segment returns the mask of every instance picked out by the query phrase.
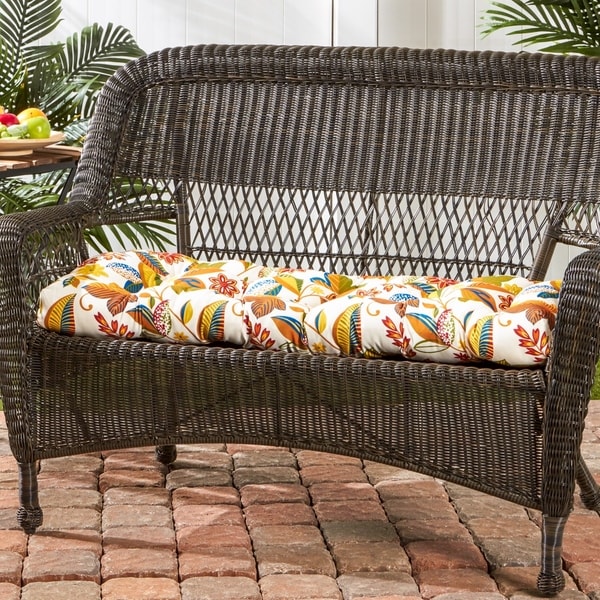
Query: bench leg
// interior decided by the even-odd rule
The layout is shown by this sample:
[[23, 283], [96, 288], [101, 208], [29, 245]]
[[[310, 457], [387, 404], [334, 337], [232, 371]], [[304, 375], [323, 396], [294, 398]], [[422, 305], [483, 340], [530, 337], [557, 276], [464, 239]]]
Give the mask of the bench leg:
[[17, 519], [18, 523], [27, 534], [33, 534], [42, 523], [43, 519], [43, 514], [39, 503], [37, 478], [38, 468], [37, 462], [32, 463], [19, 463], [19, 490], [20, 506], [17, 512]]
[[539, 591], [544, 595], [554, 595], [560, 592], [565, 587], [565, 581], [562, 566], [562, 543], [564, 528], [569, 516], [559, 517], [552, 517], [547, 515], [543, 515], [542, 532], [542, 552], [541, 569], [538, 576], [537, 585]]
[[169, 465], [175, 461], [177, 456], [177, 449], [175, 445], [163, 445], [161, 446], [157, 446], [155, 450], [155, 454], [158, 461], [165, 465]]
[[594, 478], [591, 474], [583, 459], [580, 458], [576, 475], [578, 485], [580, 489], [580, 496], [583, 503], [586, 508], [594, 511], [600, 514], [600, 489]]

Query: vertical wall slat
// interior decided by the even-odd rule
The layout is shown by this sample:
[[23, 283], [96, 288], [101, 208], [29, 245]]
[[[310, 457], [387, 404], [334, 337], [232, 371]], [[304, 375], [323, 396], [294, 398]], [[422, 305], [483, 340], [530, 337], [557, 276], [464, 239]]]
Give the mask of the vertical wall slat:
[[427, 26], [428, 5], [427, 0], [379, 0], [379, 46], [394, 46], [424, 48], [428, 46], [427, 39], [428, 35]]
[[100, 2], [93, 0], [62, 0], [63, 20], [55, 32], [48, 36], [48, 41], [62, 41], [88, 24], [113, 22], [128, 27], [146, 52], [169, 46], [200, 43], [253, 43], [343, 45], [367, 45], [423, 47], [442, 47], [460, 49], [518, 50], [518, 39], [501, 32], [486, 37], [482, 36], [482, 12], [491, 6], [493, 0], [182, 0], [175, 2], [168, 0], [104, 0]]
[[147, 51], [186, 44], [186, 1], [173, 2], [169, 0], [154, 0], [150, 2], [141, 2], [138, 7], [136, 40], [143, 49]]
[[230, 44], [235, 43], [235, 0], [188, 0], [186, 18], [186, 44], [208, 44], [213, 43]]
[[[91, 23], [98, 23], [104, 27], [110, 22], [128, 28], [137, 41], [138, 35], [137, 21], [138, 17], [138, 4], [136, 0], [125, 2], [122, 0], [104, 0], [101, 2], [88, 2], [88, 15], [86, 24]], [[65, 4], [65, 0], [63, 0], [63, 8]]]
[[292, 45], [300, 44], [331, 45], [332, 41], [333, 13], [331, 0], [284, 0], [284, 43]]
[[62, 7], [61, 20], [56, 29], [48, 36], [50, 42], [64, 41], [75, 32], [79, 33], [83, 27], [94, 22], [94, 19], [91, 19], [88, 13], [87, 2], [84, 3], [79, 0], [62, 0]]
[[428, 34], [428, 47], [433, 48], [471, 49], [475, 46], [476, 29], [476, 15], [475, 0], [428, 0], [427, 30]]
[[333, 9], [334, 19], [332, 44], [337, 45], [358, 45], [371, 46], [378, 45], [378, 0], [333, 0]]
[[519, 39], [514, 36], [508, 36], [502, 31], [484, 37], [482, 34], [482, 18], [483, 12], [491, 6], [493, 0], [475, 0], [476, 21], [475, 24], [476, 28], [473, 49], [478, 50], [518, 50], [520, 49], [512, 44]]
[[268, 44], [283, 44], [284, 40], [283, 29], [284, 17], [283, 0], [235, 0], [235, 42], [243, 44], [261, 43]]

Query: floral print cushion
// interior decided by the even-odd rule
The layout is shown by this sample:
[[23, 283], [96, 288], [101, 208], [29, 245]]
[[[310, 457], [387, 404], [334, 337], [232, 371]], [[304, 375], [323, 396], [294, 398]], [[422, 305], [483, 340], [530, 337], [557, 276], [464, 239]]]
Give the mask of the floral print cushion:
[[37, 319], [40, 326], [62, 334], [131, 339], [138, 338], [192, 344], [228, 343], [251, 348], [370, 358], [389, 356], [448, 363], [485, 361], [510, 366], [528, 367], [543, 364], [549, 355], [551, 331], [555, 323], [560, 281], [533, 282], [521, 277], [497, 276], [458, 281], [429, 277], [403, 276], [375, 277], [334, 274], [321, 271], [267, 267], [240, 260], [205, 263], [177, 253], [130, 251], [100, 254], [42, 290]]

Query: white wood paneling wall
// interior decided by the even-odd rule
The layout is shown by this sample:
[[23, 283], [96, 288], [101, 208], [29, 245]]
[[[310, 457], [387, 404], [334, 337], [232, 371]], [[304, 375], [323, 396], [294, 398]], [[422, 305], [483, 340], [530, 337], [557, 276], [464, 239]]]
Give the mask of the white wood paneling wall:
[[405, 46], [426, 48], [485, 49], [513, 49], [511, 42], [503, 33], [484, 38], [481, 34], [481, 16], [492, 0], [102, 0], [63, 0], [63, 22], [51, 37], [59, 41], [90, 23], [97, 22], [101, 24], [111, 22], [129, 27], [142, 48], [148, 52], [170, 46], [200, 43], [242, 43]]

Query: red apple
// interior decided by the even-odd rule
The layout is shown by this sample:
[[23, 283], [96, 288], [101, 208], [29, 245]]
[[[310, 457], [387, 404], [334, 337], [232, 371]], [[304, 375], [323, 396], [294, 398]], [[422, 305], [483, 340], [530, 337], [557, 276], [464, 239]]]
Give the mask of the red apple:
[[0, 113], [0, 124], [2, 124], [8, 127], [12, 125], [19, 124], [19, 120], [15, 114], [8, 112], [4, 112], [6, 113]]

